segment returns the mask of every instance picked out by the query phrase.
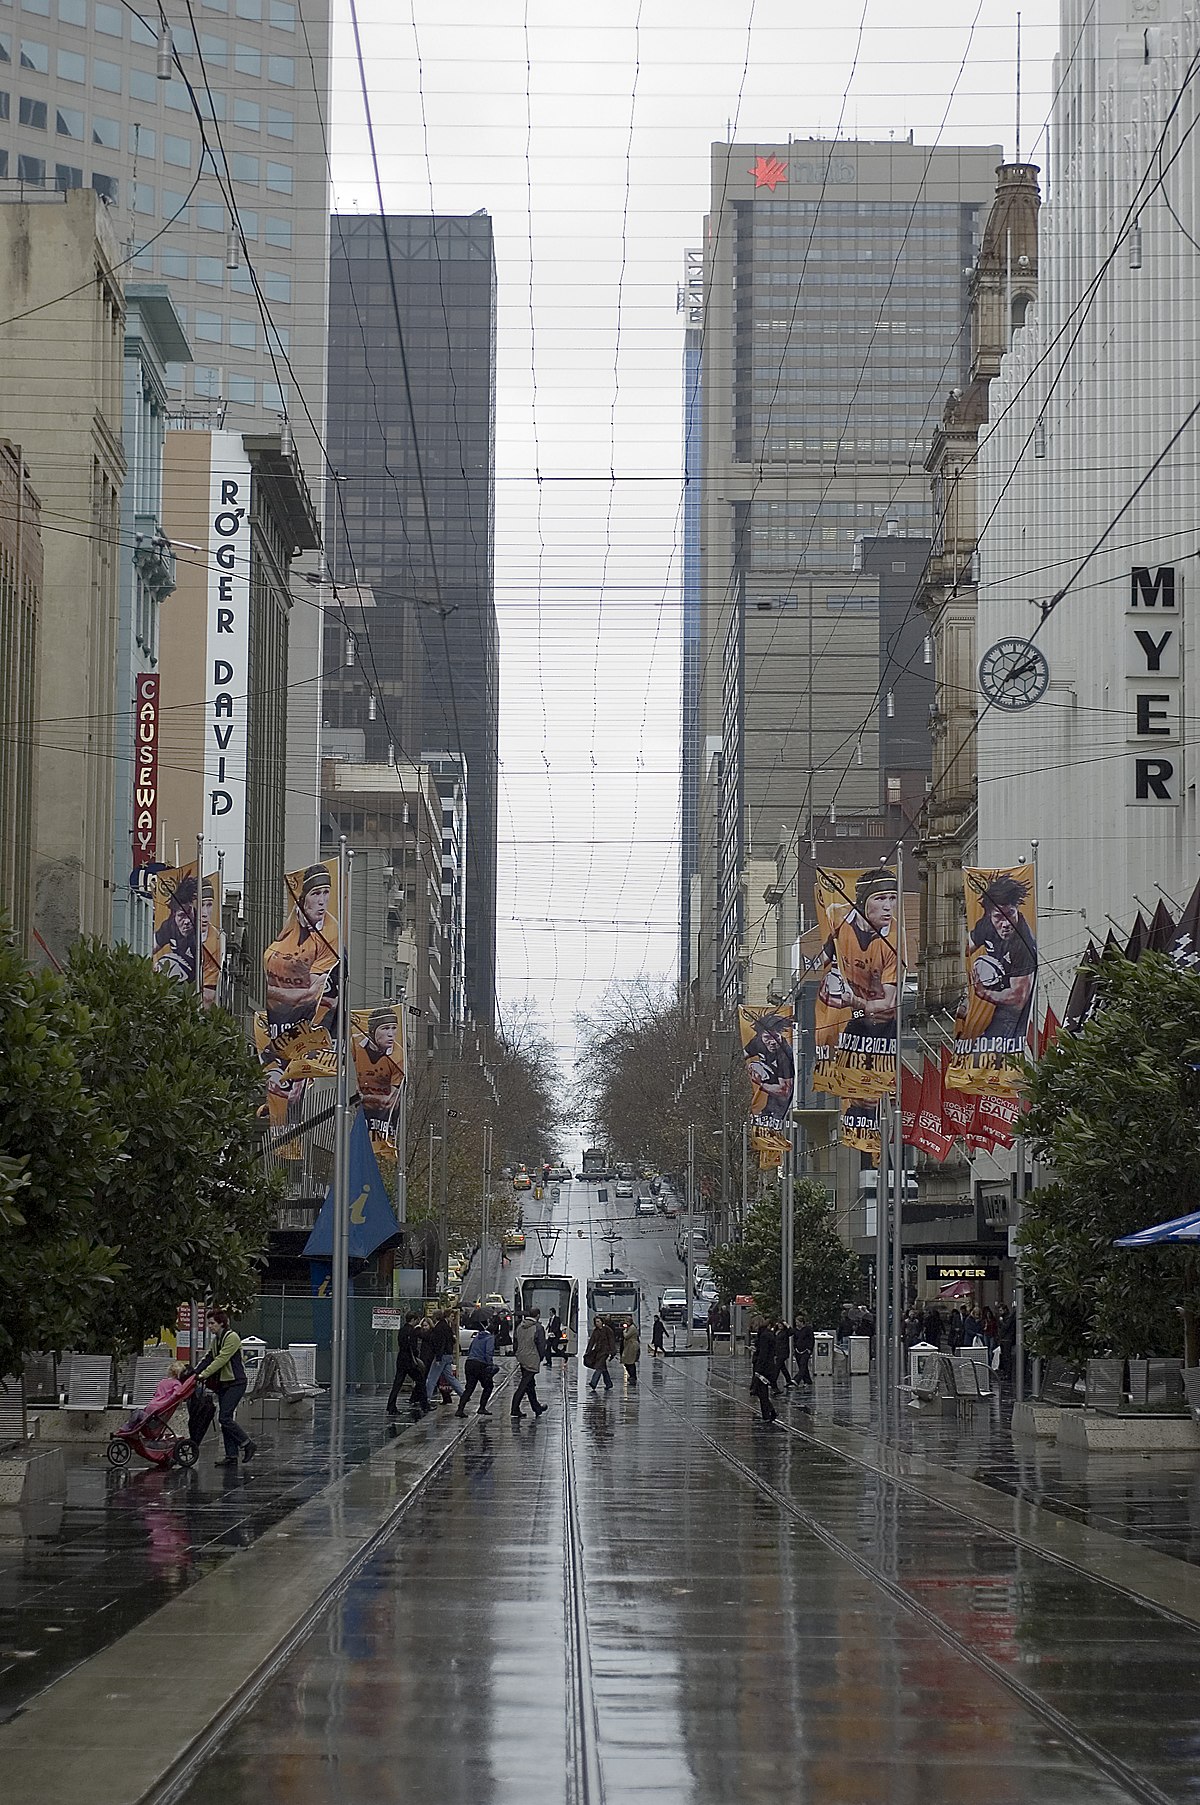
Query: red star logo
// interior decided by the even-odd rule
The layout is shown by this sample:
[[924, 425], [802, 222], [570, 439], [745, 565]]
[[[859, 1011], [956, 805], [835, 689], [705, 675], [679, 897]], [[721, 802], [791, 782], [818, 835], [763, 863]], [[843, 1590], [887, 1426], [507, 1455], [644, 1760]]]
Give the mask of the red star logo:
[[749, 171], [754, 176], [756, 189], [767, 187], [772, 194], [778, 184], [787, 182], [787, 162], [774, 157], [760, 157]]

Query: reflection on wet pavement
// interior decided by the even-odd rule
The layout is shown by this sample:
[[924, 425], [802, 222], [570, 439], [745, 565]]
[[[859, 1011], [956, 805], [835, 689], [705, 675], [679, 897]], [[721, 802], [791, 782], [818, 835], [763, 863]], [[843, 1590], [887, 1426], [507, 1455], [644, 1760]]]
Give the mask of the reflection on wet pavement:
[[[618, 1388], [606, 1402], [551, 1390], [552, 1412], [537, 1423], [479, 1422], [405, 1518], [398, 1532], [312, 1632], [186, 1792], [187, 1805], [352, 1805], [407, 1799], [421, 1789], [443, 1805], [554, 1805], [577, 1798], [591, 1756], [607, 1800], [723, 1805], [785, 1799], [824, 1805], [987, 1799], [989, 1805], [1200, 1799], [1200, 1631], [813, 1444], [757, 1427], [744, 1399], [719, 1396], [696, 1363], [654, 1369], [636, 1395]], [[582, 1547], [583, 1607], [579, 1647], [573, 1641], [568, 1522], [576, 1510]], [[569, 1457], [564, 1463], [564, 1407], [572, 1411]]]

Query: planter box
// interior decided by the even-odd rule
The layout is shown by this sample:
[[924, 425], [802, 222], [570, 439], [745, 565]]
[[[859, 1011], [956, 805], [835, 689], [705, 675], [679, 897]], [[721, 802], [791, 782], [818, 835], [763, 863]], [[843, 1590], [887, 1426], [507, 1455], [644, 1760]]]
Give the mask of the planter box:
[[20, 1452], [0, 1455], [0, 1506], [18, 1506], [64, 1500], [66, 1493], [66, 1471], [62, 1447], [35, 1446]]
[[1091, 1453], [1135, 1453], [1167, 1451], [1200, 1451], [1200, 1425], [1185, 1416], [1176, 1415], [1156, 1417], [1142, 1414], [1120, 1416], [1089, 1410], [1062, 1412], [1057, 1441], [1060, 1448], [1072, 1448]]
[[1035, 1400], [1028, 1400], [1014, 1404], [1011, 1425], [1013, 1435], [1040, 1439], [1054, 1442], [1059, 1439], [1061, 1421], [1065, 1416], [1082, 1414], [1079, 1406], [1066, 1406]]
[[86, 1444], [106, 1444], [114, 1432], [129, 1419], [130, 1411], [124, 1407], [70, 1412], [59, 1410], [39, 1412], [36, 1417], [37, 1431], [43, 1443]]

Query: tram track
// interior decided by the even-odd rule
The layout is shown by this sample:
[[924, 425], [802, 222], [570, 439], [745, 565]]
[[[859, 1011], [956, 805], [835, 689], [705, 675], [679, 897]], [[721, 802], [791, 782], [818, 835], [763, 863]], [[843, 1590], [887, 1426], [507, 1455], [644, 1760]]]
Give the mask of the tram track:
[[[785, 1516], [808, 1532], [817, 1542], [928, 1629], [943, 1645], [995, 1681], [1109, 1779], [1145, 1805], [1177, 1805], [1171, 1797], [1078, 1727], [1072, 1720], [1003, 1665], [947, 1624], [935, 1611], [827, 1527], [818, 1517], [781, 1491], [685, 1411], [657, 1392], [651, 1394], [658, 1407], [684, 1424], [727, 1467]], [[1105, 1584], [1137, 1607], [1169, 1618], [1195, 1633], [1197, 1625], [1124, 1588], [1099, 1579], [1063, 1557], [1054, 1557], [1020, 1537], [1004, 1537], [1027, 1552], [1066, 1568], [1090, 1583]], [[1000, 1535], [989, 1523], [933, 1499], [876, 1468], [833, 1449], [818, 1439], [784, 1425], [788, 1433], [848, 1465], [855, 1465], [937, 1507], [976, 1524], [980, 1531]], [[722, 1388], [709, 1385], [704, 1388], [733, 1401]]]
[[605, 1794], [599, 1751], [599, 1730], [585, 1592], [583, 1543], [574, 1455], [573, 1404], [565, 1361], [561, 1369], [562, 1409], [562, 1489], [564, 1536], [563, 1565], [564, 1606], [568, 1675], [568, 1769], [569, 1805], [603, 1805]]

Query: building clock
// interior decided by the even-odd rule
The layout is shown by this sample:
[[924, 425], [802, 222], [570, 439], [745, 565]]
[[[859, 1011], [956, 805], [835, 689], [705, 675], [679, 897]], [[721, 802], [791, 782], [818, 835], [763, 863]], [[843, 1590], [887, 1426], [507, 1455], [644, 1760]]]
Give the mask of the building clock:
[[1025, 638], [1006, 638], [995, 643], [985, 652], [979, 664], [978, 677], [980, 691], [989, 704], [1010, 711], [1019, 711], [1032, 705], [1043, 697], [1048, 687], [1050, 674], [1047, 660], [1041, 649]]

